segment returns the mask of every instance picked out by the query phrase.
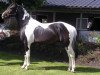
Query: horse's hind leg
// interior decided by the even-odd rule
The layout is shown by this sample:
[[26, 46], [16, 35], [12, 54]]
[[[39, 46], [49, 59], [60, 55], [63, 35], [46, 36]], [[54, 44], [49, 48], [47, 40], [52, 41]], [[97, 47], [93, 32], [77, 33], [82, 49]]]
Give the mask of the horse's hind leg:
[[65, 48], [68, 54], [69, 60], [69, 64], [68, 71], [74, 72], [75, 68], [75, 54], [71, 45], [69, 45], [68, 48], [66, 46]]

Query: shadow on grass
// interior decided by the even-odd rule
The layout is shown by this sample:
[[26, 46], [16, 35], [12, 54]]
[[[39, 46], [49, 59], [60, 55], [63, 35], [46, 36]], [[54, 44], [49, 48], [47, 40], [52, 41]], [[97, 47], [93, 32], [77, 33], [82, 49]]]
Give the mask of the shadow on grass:
[[4, 52], [0, 52], [0, 59], [7, 61], [12, 60], [22, 60], [23, 59], [22, 55], [15, 54]]
[[67, 71], [67, 67], [65, 66], [50, 66], [40, 67], [36, 67], [32, 66], [28, 69], [31, 70], [62, 70]]
[[[69, 66], [44, 66], [46, 67], [41, 67], [33, 68], [35, 67], [30, 67], [29, 70], [60, 70], [67, 71], [68, 67]], [[75, 72], [76, 73], [91, 73], [100, 72], [100, 69], [93, 68], [89, 67], [76, 67]]]
[[24, 63], [22, 62], [12, 62], [8, 63], [4, 63], [7, 65], [22, 65]]
[[18, 65], [22, 65], [24, 63], [22, 62], [0, 62], [0, 66], [7, 66]]
[[62, 70], [67, 71], [67, 68], [69, 67], [63, 66], [50, 66], [46, 67], [42, 67], [46, 69], [44, 70]]
[[76, 70], [77, 73], [87, 72], [88, 73], [100, 72], [100, 69], [93, 68], [89, 67], [77, 67]]

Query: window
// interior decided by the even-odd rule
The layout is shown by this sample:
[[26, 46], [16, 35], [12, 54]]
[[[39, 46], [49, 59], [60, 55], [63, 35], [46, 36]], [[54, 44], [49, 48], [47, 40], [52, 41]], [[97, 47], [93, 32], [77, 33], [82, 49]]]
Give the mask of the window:
[[76, 18], [76, 28], [79, 29], [87, 29], [88, 19], [89, 18], [82, 18], [82, 20], [79, 19], [81, 18]]
[[90, 28], [90, 30], [100, 31], [100, 18], [99, 17], [95, 18], [97, 17], [93, 18], [93, 22]]
[[43, 23], [47, 23], [47, 16], [43, 15], [37, 15], [36, 18], [37, 20]]
[[32, 15], [32, 18], [36, 19], [36, 15]]

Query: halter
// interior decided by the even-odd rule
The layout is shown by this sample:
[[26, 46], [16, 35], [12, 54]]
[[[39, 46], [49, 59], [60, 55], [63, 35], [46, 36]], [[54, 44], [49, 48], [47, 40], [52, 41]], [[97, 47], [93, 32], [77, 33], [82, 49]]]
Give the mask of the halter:
[[6, 19], [12, 17], [16, 17], [16, 13], [17, 15], [16, 11], [14, 14], [9, 14], [9, 16], [4, 16], [3, 19]]
[[18, 7], [16, 7], [15, 13], [11, 14], [8, 15], [10, 16], [5, 16], [4, 19], [12, 17], [16, 17], [18, 9]]
[[15, 17], [17, 13], [13, 13], [15, 14], [10, 14], [9, 18], [10, 17]]

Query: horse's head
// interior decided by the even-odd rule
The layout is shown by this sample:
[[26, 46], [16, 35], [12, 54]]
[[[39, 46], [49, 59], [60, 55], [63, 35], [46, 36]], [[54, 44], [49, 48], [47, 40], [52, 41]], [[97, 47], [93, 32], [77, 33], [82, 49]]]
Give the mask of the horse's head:
[[9, 5], [7, 9], [2, 13], [2, 18], [4, 19], [8, 19], [12, 17], [15, 17], [16, 18], [18, 23], [20, 24], [18, 25], [24, 25], [22, 24], [23, 22], [24, 21], [28, 18], [29, 18], [29, 15], [25, 9], [24, 7], [23, 9], [23, 6], [16, 4], [18, 3], [13, 2], [13, 3]]
[[12, 4], [8, 6], [8, 7], [2, 14], [2, 18], [4, 19], [9, 18], [13, 16], [17, 16], [17, 4], [16, 3], [12, 3]]
[[15, 17], [19, 18], [23, 20], [26, 18], [24, 17], [29, 17], [29, 15], [23, 6], [16, 4], [18, 3], [13, 2], [13, 3], [9, 5], [7, 9], [2, 13], [2, 17], [3, 19], [11, 17]]

